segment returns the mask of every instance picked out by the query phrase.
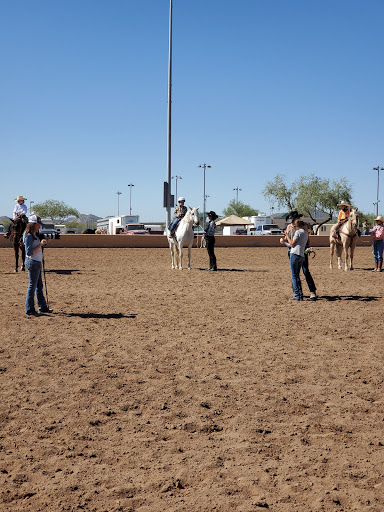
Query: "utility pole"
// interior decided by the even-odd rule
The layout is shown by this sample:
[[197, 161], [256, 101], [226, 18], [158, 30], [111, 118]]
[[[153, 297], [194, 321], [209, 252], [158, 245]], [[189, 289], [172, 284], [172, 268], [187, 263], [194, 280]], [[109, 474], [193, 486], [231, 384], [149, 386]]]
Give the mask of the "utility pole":
[[236, 191], [236, 202], [238, 205], [238, 192], [241, 191], [242, 191], [242, 189], [238, 187], [232, 189], [235, 191]]
[[173, 2], [170, 0], [169, 5], [169, 48], [168, 71], [168, 98], [167, 137], [167, 180], [164, 184], [164, 192], [163, 205], [166, 209], [166, 225], [169, 226], [171, 219], [171, 204], [172, 200], [171, 189], [171, 119], [172, 109], [171, 111], [172, 103], [172, 16]]
[[206, 210], [206, 199], [205, 182], [205, 174], [206, 168], [211, 168], [211, 165], [208, 165], [204, 163], [204, 164], [198, 166], [199, 168], [203, 168], [204, 171], [203, 176], [204, 176], [203, 181], [203, 225], [203, 230], [205, 230]]
[[178, 198], [177, 187], [177, 183], [178, 179], [182, 179], [182, 177], [180, 176], [175, 175], [174, 177], [173, 175], [171, 179], [175, 179], [176, 184], [175, 189], [175, 195], [177, 201]]
[[134, 184], [130, 183], [129, 185], [128, 183], [128, 187], [130, 187], [130, 215], [133, 213], [131, 213], [132, 211], [132, 187], [134, 187]]
[[122, 193], [119, 191], [115, 193], [118, 195], [118, 211], [117, 215], [119, 216], [119, 197]]
[[376, 204], [376, 216], [378, 216], [379, 212], [379, 175], [380, 170], [384, 170], [384, 167], [376, 166], [378, 167], [374, 167], [373, 170], [377, 171], [378, 175], [377, 184], [377, 200], [375, 204]]

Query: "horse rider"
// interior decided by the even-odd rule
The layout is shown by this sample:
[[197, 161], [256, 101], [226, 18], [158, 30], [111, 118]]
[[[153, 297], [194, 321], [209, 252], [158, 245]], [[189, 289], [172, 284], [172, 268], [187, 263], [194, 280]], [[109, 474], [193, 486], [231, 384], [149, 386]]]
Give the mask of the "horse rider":
[[186, 206], [185, 205], [185, 198], [183, 197], [179, 197], [178, 200], [178, 205], [175, 206], [174, 213], [175, 218], [171, 224], [169, 228], [170, 233], [168, 238], [172, 239], [175, 235], [176, 230], [179, 222], [184, 217], [188, 210]]
[[[14, 200], [17, 204], [15, 206], [13, 210], [13, 220], [19, 219], [20, 218], [24, 215], [26, 217], [26, 221], [28, 222], [27, 213], [27, 205], [23, 202], [27, 200], [27, 198], [24, 198], [22, 195], [18, 195]], [[8, 227], [7, 233], [3, 236], [6, 238], [9, 238], [11, 231], [11, 227], [12, 223], [10, 223]]]
[[14, 206], [13, 214], [13, 218], [14, 220], [23, 215], [27, 216], [27, 206], [24, 202], [28, 199], [26, 198], [25, 198], [21, 195], [19, 195], [18, 197], [13, 200], [18, 203]]
[[336, 205], [341, 207], [341, 208], [338, 215], [337, 224], [334, 231], [332, 236], [337, 240], [339, 237], [339, 231], [341, 227], [348, 219], [350, 214], [351, 208], [351, 207], [347, 202], [343, 201], [342, 201]]

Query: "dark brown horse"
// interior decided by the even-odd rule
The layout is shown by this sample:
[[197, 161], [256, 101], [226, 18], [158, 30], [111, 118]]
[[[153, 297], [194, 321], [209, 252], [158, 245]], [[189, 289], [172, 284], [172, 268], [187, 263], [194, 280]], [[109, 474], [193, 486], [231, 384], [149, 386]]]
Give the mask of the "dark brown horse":
[[25, 229], [27, 225], [27, 218], [24, 214], [18, 217], [18, 218], [11, 220], [11, 224], [5, 237], [10, 239], [14, 249], [15, 259], [16, 263], [14, 272], [18, 272], [19, 256], [19, 252], [21, 249], [22, 261], [22, 266], [19, 268], [23, 271], [25, 271], [25, 247], [22, 241], [22, 236]]

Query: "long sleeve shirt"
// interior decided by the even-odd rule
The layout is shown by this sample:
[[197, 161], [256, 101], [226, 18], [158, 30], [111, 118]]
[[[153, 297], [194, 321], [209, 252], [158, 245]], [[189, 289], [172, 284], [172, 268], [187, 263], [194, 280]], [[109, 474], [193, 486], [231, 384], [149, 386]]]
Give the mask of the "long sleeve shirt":
[[384, 240], [384, 226], [383, 224], [379, 224], [374, 227], [371, 232], [370, 235], [374, 240]]
[[17, 203], [16, 204], [13, 211], [13, 220], [21, 214], [27, 215], [27, 205], [24, 203], [21, 204]]

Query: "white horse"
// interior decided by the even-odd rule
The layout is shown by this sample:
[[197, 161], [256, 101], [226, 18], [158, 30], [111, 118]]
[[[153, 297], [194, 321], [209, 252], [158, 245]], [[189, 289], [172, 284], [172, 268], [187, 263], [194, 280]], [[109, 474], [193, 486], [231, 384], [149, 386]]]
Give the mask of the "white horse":
[[[188, 211], [180, 221], [177, 227], [174, 238], [168, 238], [171, 253], [172, 263], [172, 269], [178, 268], [182, 271], [182, 249], [186, 244], [188, 247], [188, 269], [191, 270], [190, 262], [191, 250], [194, 239], [193, 225], [198, 226], [199, 224], [199, 220], [198, 213], [199, 207], [195, 208], [189, 207]], [[169, 235], [169, 229], [168, 231], [168, 237]]]
[[[344, 250], [345, 264], [345, 271], [353, 270], [353, 261], [354, 251], [357, 244], [358, 238], [357, 232], [359, 223], [357, 212], [358, 208], [351, 210], [348, 220], [339, 228], [340, 240], [337, 240], [332, 236], [336, 226], [332, 226], [330, 236], [330, 267], [332, 270], [333, 266], [332, 262], [335, 249], [338, 261], [338, 269], [342, 269], [341, 265], [342, 261], [341, 257]], [[348, 265], [348, 259], [349, 261], [349, 268]]]

